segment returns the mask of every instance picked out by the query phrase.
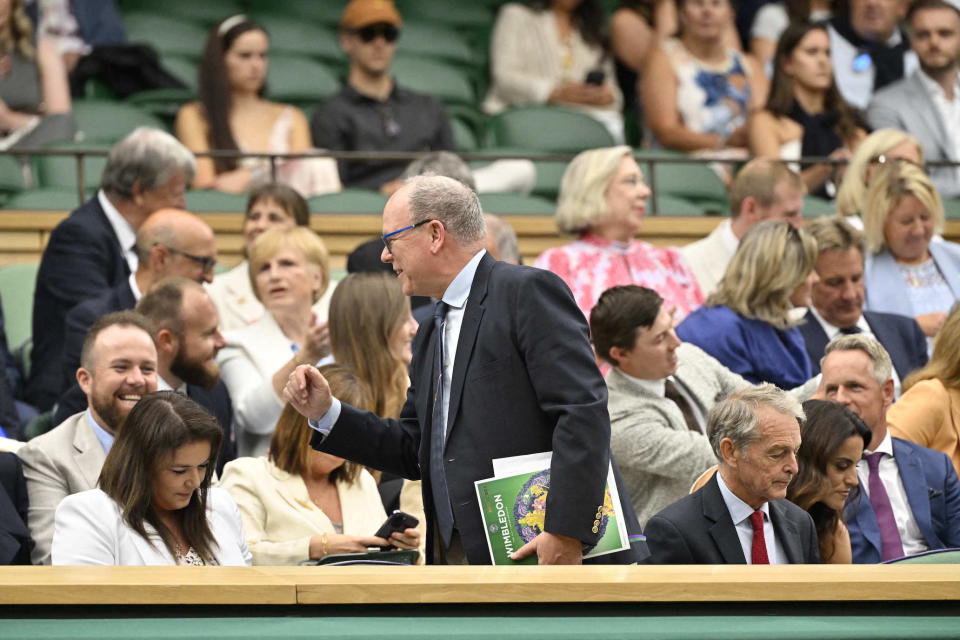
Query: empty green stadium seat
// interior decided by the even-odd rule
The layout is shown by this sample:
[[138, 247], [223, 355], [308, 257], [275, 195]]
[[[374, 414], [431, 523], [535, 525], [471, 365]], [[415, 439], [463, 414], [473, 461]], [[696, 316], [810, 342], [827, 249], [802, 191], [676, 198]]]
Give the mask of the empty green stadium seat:
[[310, 21], [271, 12], [269, 13], [250, 15], [251, 19], [264, 26], [269, 35], [271, 60], [275, 54], [286, 54], [315, 57], [340, 63], [345, 60], [345, 56], [339, 46], [336, 32], [332, 29], [318, 25]]
[[309, 199], [308, 203], [311, 212], [318, 214], [343, 214], [347, 213], [370, 214], [381, 215], [388, 198], [377, 191], [347, 188], [340, 192], [316, 196]]
[[656, 199], [656, 211], [654, 215], [652, 202], [648, 199], [648, 215], [673, 216], [688, 216], [717, 215], [724, 211], [720, 207], [720, 203], [708, 201], [695, 201], [667, 194], [657, 194]]
[[151, 44], [162, 57], [169, 55], [181, 55], [196, 59], [202, 55], [203, 49], [208, 31], [198, 23], [153, 12], [137, 12], [124, 15], [124, 25], [130, 42]]
[[537, 215], [552, 216], [557, 208], [554, 202], [541, 197], [507, 193], [485, 193], [479, 195], [482, 208], [485, 213], [527, 215]]
[[78, 207], [81, 202], [75, 189], [57, 188], [39, 188], [23, 191], [13, 195], [4, 205], [6, 209], [11, 210], [21, 209], [26, 210], [41, 210], [70, 211]]
[[[37, 156], [34, 161], [36, 167], [39, 184], [44, 187], [53, 187], [71, 189], [76, 187], [78, 176], [77, 157], [71, 156]], [[99, 188], [104, 167], [106, 163], [106, 156], [89, 155], [82, 158], [84, 186], [87, 190]], [[49, 148], [61, 150], [91, 149], [95, 146], [87, 143], [61, 143]], [[101, 150], [108, 150], [109, 146], [102, 146]]]
[[39, 267], [39, 263], [23, 263], [8, 265], [0, 268], [0, 299], [2, 303], [5, 330], [9, 349], [14, 351], [30, 338], [32, 330], [32, 304], [35, 286], [36, 275]]
[[188, 56], [170, 54], [163, 57], [161, 61], [162, 66], [174, 76], [185, 84], [190, 91], [196, 92], [198, 81], [198, 62]]
[[475, 151], [479, 146], [476, 136], [471, 127], [459, 118], [452, 118], [450, 122], [456, 150], [462, 152], [466, 152]]
[[661, 150], [657, 151], [644, 151], [634, 155], [644, 173], [647, 184], [651, 186], [656, 194], [673, 196], [690, 201], [707, 201], [711, 203], [724, 202], [728, 199], [726, 189], [717, 173], [705, 162], [693, 159], [689, 162], [658, 162], [653, 166], [651, 160], [664, 159], [684, 160], [685, 155], [677, 152]]
[[813, 196], [805, 196], [803, 206], [803, 215], [807, 217], [811, 217], [830, 216], [836, 214], [836, 207], [834, 202], [829, 200]]
[[124, 14], [125, 24], [129, 14], [143, 12], [162, 12], [167, 15], [178, 16], [202, 26], [209, 27], [232, 15], [243, 12], [243, 0], [122, 0], [119, 4]]
[[535, 161], [536, 173], [536, 181], [533, 190], [533, 194], [550, 199], [556, 199], [558, 198], [563, 175], [568, 165], [568, 162], [542, 161]]
[[399, 0], [396, 4], [401, 15], [407, 23], [416, 20], [431, 21], [467, 30], [477, 30], [487, 28], [493, 23], [495, 16], [492, 9], [479, 3], [457, 1], [423, 0]]
[[138, 107], [128, 104], [103, 100], [80, 100], [73, 102], [73, 114], [77, 125], [79, 141], [90, 144], [101, 143], [113, 143], [121, 139], [139, 126], [148, 126], [166, 130], [163, 122], [155, 116]]
[[587, 149], [610, 146], [615, 143], [605, 127], [592, 117], [576, 111], [552, 106], [527, 106], [511, 108], [491, 118], [488, 125], [488, 146], [513, 147], [545, 152], [560, 153], [576, 153]]
[[271, 55], [267, 79], [267, 88], [270, 99], [282, 102], [288, 102], [304, 107], [311, 106], [317, 102], [327, 99], [340, 89], [340, 83], [334, 73], [326, 66], [312, 59], [303, 56], [281, 55]]
[[188, 190], [185, 195], [188, 210], [196, 212], [234, 212], [241, 214], [245, 211], [247, 199], [246, 195], [225, 193], [212, 190]]
[[24, 181], [23, 166], [20, 160], [16, 157], [9, 155], [0, 155], [0, 194], [9, 194], [17, 192], [23, 189], [26, 185]]
[[432, 95], [444, 102], [470, 104], [474, 104], [476, 100], [475, 92], [469, 76], [456, 66], [432, 59], [415, 56], [397, 55], [392, 66], [392, 70], [400, 86], [409, 89]]
[[346, 4], [344, 0], [339, 1], [321, 0], [246, 0], [250, 13], [257, 15], [277, 15], [288, 16], [308, 20], [312, 23], [334, 27], [338, 26], [343, 9]]
[[955, 220], [960, 218], [960, 199], [954, 198], [943, 198], [944, 209], [946, 218]]
[[398, 53], [440, 59], [461, 64], [474, 65], [476, 61], [471, 48], [466, 38], [449, 26], [425, 22], [408, 22], [404, 24], [398, 44]]

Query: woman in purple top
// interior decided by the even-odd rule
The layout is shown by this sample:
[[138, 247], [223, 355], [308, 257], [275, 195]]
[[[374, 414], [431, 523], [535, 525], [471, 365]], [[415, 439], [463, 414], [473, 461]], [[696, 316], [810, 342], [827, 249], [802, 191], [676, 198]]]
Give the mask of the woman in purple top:
[[812, 285], [817, 281], [814, 265], [817, 255], [816, 243], [812, 236], [781, 221], [767, 221], [759, 224], [744, 236], [716, 291], [707, 300], [705, 305], [686, 318], [676, 329], [681, 340], [695, 344], [733, 371], [753, 383], [770, 382], [786, 390], [798, 386], [813, 376], [800, 330], [795, 327], [803, 316], [801, 307], [809, 306]]

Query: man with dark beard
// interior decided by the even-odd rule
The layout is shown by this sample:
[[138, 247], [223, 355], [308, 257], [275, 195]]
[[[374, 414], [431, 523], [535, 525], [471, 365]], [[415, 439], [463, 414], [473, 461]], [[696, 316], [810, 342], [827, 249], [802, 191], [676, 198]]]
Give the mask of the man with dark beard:
[[35, 546], [31, 554], [32, 564], [49, 564], [55, 512], [61, 500], [68, 495], [96, 487], [102, 465], [117, 433], [130, 410], [143, 395], [155, 391], [157, 386], [157, 354], [149, 322], [141, 315], [131, 311], [123, 311], [105, 315], [90, 328], [82, 347], [81, 364], [75, 375], [89, 405], [88, 409], [71, 416], [49, 432], [33, 439], [17, 452], [22, 461], [29, 499], [28, 524]]
[[157, 281], [169, 276], [183, 277], [201, 283], [211, 283], [216, 260], [216, 244], [213, 230], [199, 217], [187, 211], [167, 208], [156, 211], [143, 223], [137, 233], [136, 247], [139, 257], [138, 268], [127, 279], [99, 296], [80, 303], [67, 314], [65, 322], [64, 351], [62, 357], [62, 374], [61, 393], [54, 415], [54, 422], [58, 423], [86, 407], [86, 401], [75, 380], [75, 373], [79, 365], [80, 349], [88, 329], [99, 317], [115, 311], [132, 309]]
[[232, 426], [233, 418], [232, 403], [228, 390], [220, 378], [220, 369], [214, 358], [226, 342], [218, 329], [219, 317], [215, 306], [203, 287], [192, 280], [178, 277], [168, 277], [155, 284], [137, 305], [136, 310], [149, 320], [153, 326], [158, 355], [158, 390], [175, 390], [183, 393], [205, 408], [216, 418], [224, 433], [216, 467], [219, 474], [224, 465], [236, 457], [236, 445]]

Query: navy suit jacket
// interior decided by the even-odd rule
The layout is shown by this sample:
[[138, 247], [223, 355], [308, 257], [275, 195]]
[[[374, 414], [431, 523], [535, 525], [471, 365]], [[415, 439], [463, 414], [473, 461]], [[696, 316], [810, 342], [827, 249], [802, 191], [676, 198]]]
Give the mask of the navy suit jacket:
[[29, 565], [32, 542], [27, 526], [28, 496], [21, 463], [18, 457], [12, 453], [0, 452], [0, 565]]
[[[465, 309], [453, 368], [443, 465], [455, 520], [468, 561], [472, 564], [491, 563], [474, 481], [493, 477], [492, 459], [552, 450], [551, 482], [546, 511], [545, 530], [593, 544], [598, 536], [591, 531], [603, 494], [609, 460], [610, 427], [606, 389], [589, 345], [587, 325], [568, 288], [556, 275], [544, 270], [508, 265], [485, 255], [479, 263]], [[341, 415], [326, 440], [317, 432], [311, 443], [318, 449], [411, 479], [422, 479], [427, 525], [427, 559], [432, 562], [434, 510], [430, 458], [433, 375], [432, 359], [438, 337], [432, 322], [422, 323], [413, 344], [411, 383], [400, 420], [386, 420], [343, 404]], [[622, 554], [597, 558], [606, 562], [635, 562], [647, 553], [644, 545], [640, 542]], [[640, 527], [625, 488], [620, 489], [628, 532], [638, 533]]]
[[26, 389], [26, 399], [43, 411], [50, 409], [60, 394], [66, 315], [73, 307], [86, 300], [102, 295], [104, 291], [121, 283], [130, 273], [125, 253], [95, 195], [53, 229], [42, 257], [37, 277], [32, 320], [32, 334], [33, 344], [31, 376]]
[[[735, 527], [715, 475], [699, 490], [666, 507], [648, 520], [646, 524], [647, 543], [651, 554], [644, 562], [648, 564], [746, 564], [746, 559]], [[783, 499], [769, 502], [770, 519], [789, 564], [816, 564], [820, 562], [817, 537], [813, 521], [809, 513], [787, 500]]]
[[[910, 508], [921, 532], [931, 550], [960, 547], [960, 482], [948, 456], [903, 439], [892, 438], [894, 454]], [[873, 510], [866, 493], [861, 492], [847, 503], [845, 510], [845, 518], [851, 541], [854, 563], [879, 563], [881, 559], [881, 545], [880, 534]]]
[[[904, 379], [912, 372], [926, 365], [928, 361], [927, 344], [926, 338], [916, 321], [909, 317], [891, 313], [864, 311], [863, 315], [873, 334], [887, 351], [900, 379]], [[822, 326], [809, 310], [805, 317], [805, 322], [799, 326], [811, 363], [814, 376], [820, 374], [820, 365], [828, 340]]]
[[[137, 301], [126, 279], [111, 290], [98, 297], [79, 304], [67, 314], [66, 322], [64, 364], [62, 375], [64, 391], [58, 400], [53, 423], [59, 424], [71, 416], [87, 408], [87, 398], [77, 383], [75, 373], [80, 364], [80, 356], [86, 333], [95, 321], [104, 315], [117, 311], [133, 309]], [[194, 385], [187, 385], [187, 395], [214, 415], [223, 430], [224, 436], [217, 465], [218, 473], [222, 472], [223, 465], [236, 458], [236, 446], [232, 428], [233, 414], [231, 398], [225, 384], [221, 380], [210, 390]]]

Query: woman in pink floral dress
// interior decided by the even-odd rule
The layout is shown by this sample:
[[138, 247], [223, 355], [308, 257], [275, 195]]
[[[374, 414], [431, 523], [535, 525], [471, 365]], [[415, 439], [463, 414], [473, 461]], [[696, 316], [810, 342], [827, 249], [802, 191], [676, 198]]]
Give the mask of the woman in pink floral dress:
[[694, 275], [677, 249], [654, 246], [634, 238], [643, 223], [647, 198], [652, 194], [628, 146], [619, 146], [583, 151], [570, 163], [563, 177], [555, 222], [562, 233], [579, 233], [579, 239], [560, 247], [549, 249], [537, 258], [535, 266], [549, 270], [560, 276], [571, 289], [578, 305], [587, 317], [603, 291], [617, 285], [637, 284], [656, 290], [663, 298], [667, 307], [676, 307], [675, 320], [679, 322], [705, 301]]

